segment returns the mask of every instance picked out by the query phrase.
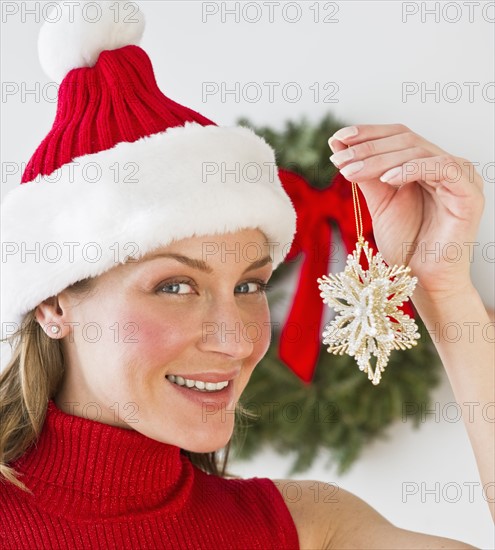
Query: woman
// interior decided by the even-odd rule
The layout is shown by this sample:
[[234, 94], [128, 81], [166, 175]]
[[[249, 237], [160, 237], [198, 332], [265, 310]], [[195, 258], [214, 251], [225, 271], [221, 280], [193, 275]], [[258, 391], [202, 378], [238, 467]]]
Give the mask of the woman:
[[[82, 20], [80, 34], [71, 27], [42, 31], [40, 50], [43, 65], [61, 82], [56, 123], [27, 166], [22, 185], [4, 201], [2, 217], [7, 232], [1, 317], [19, 325], [12, 358], [0, 378], [0, 471], [3, 483], [0, 495], [0, 542], [2, 548], [295, 548], [473, 548], [463, 543], [396, 528], [359, 498], [339, 488], [337, 503], [314, 502], [314, 481], [301, 482], [302, 498], [296, 502], [285, 501], [284, 480], [227, 478], [216, 453], [229, 444], [241, 394], [270, 342], [270, 317], [264, 290], [273, 270], [283, 259], [282, 247], [293, 240], [296, 216], [274, 173], [272, 150], [245, 129], [223, 129], [197, 113], [169, 100], [158, 91], [146, 55], [137, 45], [143, 25], [115, 27], [104, 15], [99, 33], [126, 38], [87, 49], [83, 63], [69, 52], [63, 60], [50, 58], [50, 51], [63, 52], [54, 35], [62, 36], [66, 51], [68, 36], [80, 36], [86, 47], [91, 38]], [[457, 263], [423, 261], [420, 253], [402, 258], [403, 243], [415, 243], [417, 250], [474, 240], [483, 208], [482, 180], [467, 160], [454, 157], [400, 124], [345, 127], [329, 139], [333, 161], [347, 178], [358, 182], [372, 216], [377, 245], [388, 264], [407, 262], [419, 283], [412, 300], [428, 329], [450, 322], [487, 324], [489, 319], [470, 277], [468, 253]], [[464, 333], [458, 342], [435, 342], [459, 403], [494, 401], [493, 347]], [[481, 417], [466, 424], [484, 486], [493, 483], [493, 427]], [[85, 160], [102, 168], [98, 182], [68, 177]], [[261, 170], [258, 180], [243, 170], [230, 183], [221, 163], [231, 168], [237, 162]], [[126, 181], [128, 173], [113, 177], [126, 161], [137, 168], [137, 182]], [[23, 244], [32, 244], [41, 240], [40, 256], [21, 253]], [[449, 179], [448, 167], [459, 167], [458, 177]], [[49, 243], [61, 256], [48, 255]]]

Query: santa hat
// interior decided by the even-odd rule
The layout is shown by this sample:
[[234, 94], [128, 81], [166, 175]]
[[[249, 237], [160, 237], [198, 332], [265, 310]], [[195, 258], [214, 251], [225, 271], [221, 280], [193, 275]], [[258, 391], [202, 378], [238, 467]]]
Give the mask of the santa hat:
[[[156, 248], [187, 237], [236, 231], [245, 228], [259, 228], [268, 238], [274, 269], [280, 264], [289, 250], [296, 230], [296, 212], [280, 181], [273, 149], [250, 129], [245, 127], [221, 127], [197, 112], [171, 100], [158, 89], [150, 60], [138, 45], [144, 29], [144, 19], [141, 12], [117, 21], [110, 1], [61, 3], [57, 7], [58, 16], [48, 18], [41, 28], [38, 45], [41, 64], [49, 77], [60, 83], [56, 116], [53, 126], [28, 163], [20, 184], [5, 197], [1, 209], [2, 267], [2, 295], [1, 305], [2, 335], [12, 333], [20, 324], [24, 315], [43, 301], [81, 279], [98, 276], [132, 256], [138, 258]], [[85, 4], [92, 4], [92, 11], [84, 10]]]

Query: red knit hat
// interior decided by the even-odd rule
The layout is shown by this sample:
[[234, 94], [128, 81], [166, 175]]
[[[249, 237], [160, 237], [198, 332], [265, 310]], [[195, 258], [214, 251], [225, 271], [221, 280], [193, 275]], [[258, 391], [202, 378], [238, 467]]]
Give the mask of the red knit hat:
[[[80, 279], [98, 276], [132, 256], [138, 258], [156, 248], [182, 238], [235, 231], [244, 228], [259, 228], [268, 238], [274, 269], [280, 264], [289, 250], [296, 231], [296, 212], [280, 181], [273, 148], [247, 127], [221, 127], [197, 112], [170, 100], [158, 89], [150, 60], [138, 44], [145, 26], [142, 12], [117, 23], [109, 1], [61, 3], [56, 8], [61, 17], [49, 17], [41, 29], [38, 43], [41, 64], [49, 76], [60, 83], [57, 112], [53, 126], [28, 163], [20, 185], [6, 196], [2, 205], [2, 335], [12, 333], [27, 312]], [[98, 7], [98, 17], [88, 20], [86, 4]]]

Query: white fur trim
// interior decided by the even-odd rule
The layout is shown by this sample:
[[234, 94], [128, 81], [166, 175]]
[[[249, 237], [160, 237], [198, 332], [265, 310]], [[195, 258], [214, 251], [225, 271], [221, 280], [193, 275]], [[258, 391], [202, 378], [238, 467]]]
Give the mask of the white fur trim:
[[[108, 150], [78, 158], [51, 174], [18, 186], [5, 197], [1, 210], [2, 282], [1, 316], [3, 333], [7, 322], [20, 324], [22, 317], [45, 299], [55, 295], [82, 278], [98, 276], [125, 260], [128, 255], [139, 257], [160, 246], [165, 246], [176, 240], [193, 236], [232, 232], [244, 228], [260, 228], [274, 245], [269, 249], [276, 269], [289, 251], [296, 229], [296, 212], [279, 179], [274, 152], [265, 140], [246, 127], [203, 126], [193, 121], [131, 143], [123, 142]], [[253, 259], [255, 250], [248, 250], [249, 259]]]
[[139, 45], [144, 29], [144, 17], [141, 11], [134, 12], [138, 5], [134, 2], [111, 2], [107, 0], [80, 0], [76, 2], [64, 1], [53, 7], [40, 30], [38, 41], [38, 48], [40, 63], [45, 73], [59, 84], [69, 71], [75, 68], [94, 66], [101, 52], [105, 50], [113, 50], [129, 45]]

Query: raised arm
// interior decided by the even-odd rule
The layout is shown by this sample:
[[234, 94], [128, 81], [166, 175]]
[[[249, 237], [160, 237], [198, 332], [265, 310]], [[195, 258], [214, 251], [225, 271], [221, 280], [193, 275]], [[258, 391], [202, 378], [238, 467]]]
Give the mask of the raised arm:
[[[483, 180], [468, 160], [451, 155], [400, 124], [388, 125], [362, 125], [340, 130], [328, 141], [334, 153], [331, 159], [347, 179], [357, 183], [364, 196], [373, 221], [374, 236], [379, 250], [388, 265], [408, 265], [419, 281], [411, 300], [431, 335], [449, 379], [458, 404], [462, 409], [464, 421], [475, 456], [491, 514], [495, 517], [494, 503], [495, 425], [493, 421], [495, 401], [495, 348], [493, 344], [493, 325], [470, 278], [471, 246], [475, 241], [484, 204]], [[301, 482], [301, 500], [287, 503], [298, 529], [302, 548], [386, 548], [456, 549], [473, 547], [459, 541], [408, 531], [394, 526], [370, 506], [353, 494], [341, 489], [334, 503], [314, 502], [315, 481]], [[278, 484], [283, 495], [285, 481], [279, 479]], [[445, 250], [456, 251], [456, 262]]]
[[437, 295], [418, 289], [413, 298], [413, 303], [430, 333], [448, 376], [458, 405], [462, 412], [463, 419], [476, 459], [481, 481], [492, 516], [495, 521], [495, 425], [494, 421], [495, 403], [495, 347], [493, 343], [495, 323], [491, 322], [477, 290], [469, 284], [462, 288], [454, 288], [450, 294]]
[[364, 125], [340, 130], [328, 142], [335, 153], [331, 158], [346, 178], [357, 182], [365, 197], [373, 222], [374, 235], [379, 250], [389, 265], [404, 264], [411, 268], [411, 275], [418, 276], [418, 284], [411, 299], [432, 337], [449, 379], [458, 404], [462, 409], [464, 422], [475, 454], [480, 475], [492, 515], [495, 519], [494, 491], [495, 437], [494, 411], [495, 399], [495, 355], [493, 325], [470, 278], [472, 246], [475, 241], [484, 204], [483, 181], [470, 161], [449, 154], [403, 125]]

